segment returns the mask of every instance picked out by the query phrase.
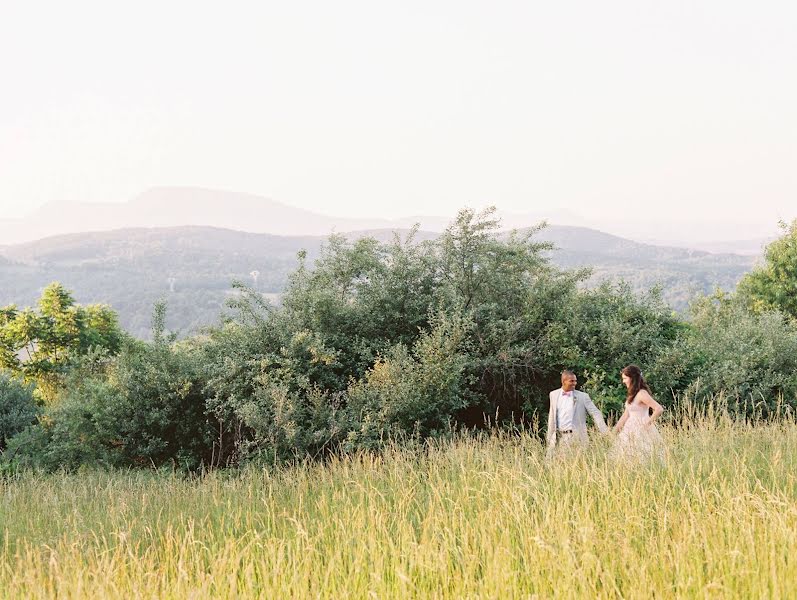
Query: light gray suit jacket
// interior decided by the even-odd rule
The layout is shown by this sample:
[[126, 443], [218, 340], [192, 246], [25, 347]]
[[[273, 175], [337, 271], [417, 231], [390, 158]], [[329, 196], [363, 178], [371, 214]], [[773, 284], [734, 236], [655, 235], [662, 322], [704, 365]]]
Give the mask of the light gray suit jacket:
[[[573, 435], [579, 436], [580, 441], [588, 442], [586, 419], [587, 411], [591, 415], [596, 426], [602, 432], [607, 432], [608, 428], [600, 411], [595, 405], [588, 394], [574, 389]], [[549, 449], [555, 446], [557, 439], [557, 405], [562, 392], [560, 388], [549, 393], [550, 403], [547, 434], [546, 438]]]

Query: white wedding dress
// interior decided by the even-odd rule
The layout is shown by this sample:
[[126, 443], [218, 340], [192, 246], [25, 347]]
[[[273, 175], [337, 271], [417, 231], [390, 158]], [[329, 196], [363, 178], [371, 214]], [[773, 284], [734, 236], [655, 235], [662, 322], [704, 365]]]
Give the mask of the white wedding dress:
[[664, 455], [664, 445], [663, 440], [655, 424], [647, 424], [649, 419], [649, 407], [635, 399], [631, 404], [627, 406], [628, 418], [618, 436], [612, 449], [612, 454], [615, 459], [633, 462], [646, 461], [652, 458], [662, 459]]

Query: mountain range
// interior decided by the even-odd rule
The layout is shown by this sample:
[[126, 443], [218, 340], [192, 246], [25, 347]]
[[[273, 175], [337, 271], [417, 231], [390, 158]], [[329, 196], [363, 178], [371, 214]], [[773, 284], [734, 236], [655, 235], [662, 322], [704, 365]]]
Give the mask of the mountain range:
[[[383, 229], [405, 229], [418, 223], [423, 230], [441, 232], [451, 220], [450, 216], [420, 215], [394, 219], [337, 217], [301, 209], [259, 195], [188, 187], [155, 187], [126, 202], [87, 203], [83, 202], [51, 202], [20, 219], [0, 219], [0, 245], [17, 244], [59, 235], [143, 227], [211, 226], [246, 232], [288, 236], [309, 235], [328, 235], [332, 232]], [[613, 220], [590, 220], [566, 210], [551, 210], [538, 203], [522, 213], [498, 212], [505, 229], [530, 227], [544, 220], [552, 224], [588, 227], [614, 232], [637, 241], [655, 245], [689, 247], [714, 252], [758, 254], [769, 238], [729, 239], [718, 223], [700, 229], [697, 235], [693, 231], [699, 224], [657, 223], [655, 230], [661, 239], [652, 240], [644, 237], [651, 232]]]
[[[306, 235], [328, 235], [332, 232], [363, 230], [408, 228], [419, 222], [425, 230], [441, 231], [449, 224], [450, 218], [437, 216], [422, 216], [393, 219], [334, 217], [294, 207], [260, 196], [242, 193], [186, 187], [158, 187], [149, 190], [127, 202], [109, 203], [50, 202], [24, 218], [0, 220], [0, 243], [9, 245], [65, 234], [104, 231], [125, 228], [140, 228], [190, 226], [209, 226], [247, 232], [289, 236]], [[529, 227], [554, 214], [558, 218], [572, 218], [566, 213], [522, 215], [510, 214], [503, 215], [506, 227]]]

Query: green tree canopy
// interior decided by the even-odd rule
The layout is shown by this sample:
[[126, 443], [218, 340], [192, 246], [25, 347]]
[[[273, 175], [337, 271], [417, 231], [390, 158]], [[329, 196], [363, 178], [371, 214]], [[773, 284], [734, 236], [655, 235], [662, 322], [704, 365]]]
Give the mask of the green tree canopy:
[[116, 315], [109, 307], [101, 305], [79, 306], [71, 295], [60, 283], [54, 282], [45, 288], [38, 303], [38, 311], [31, 308], [19, 309], [13, 304], [0, 309], [0, 368], [7, 369], [27, 382], [36, 382], [39, 396], [48, 401], [54, 400], [62, 374], [74, 359], [85, 354], [92, 348], [101, 348], [113, 354], [119, 351], [124, 335], [118, 324]]
[[784, 234], [768, 246], [765, 253], [766, 263], [743, 277], [739, 285], [739, 293], [753, 310], [760, 312], [766, 310], [777, 309], [797, 319], [797, 218], [789, 224], [780, 222]]

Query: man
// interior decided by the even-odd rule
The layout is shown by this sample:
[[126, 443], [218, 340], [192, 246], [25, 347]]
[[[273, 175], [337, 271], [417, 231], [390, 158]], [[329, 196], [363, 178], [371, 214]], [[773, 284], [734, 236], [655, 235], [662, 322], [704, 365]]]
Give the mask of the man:
[[588, 394], [575, 389], [578, 379], [572, 370], [564, 370], [561, 375], [562, 387], [549, 393], [550, 403], [547, 434], [548, 453], [551, 454], [556, 446], [569, 446], [573, 444], [586, 445], [588, 441], [586, 422], [586, 412], [591, 415], [594, 423], [602, 433], [608, 433], [608, 428], [600, 411], [595, 405]]

